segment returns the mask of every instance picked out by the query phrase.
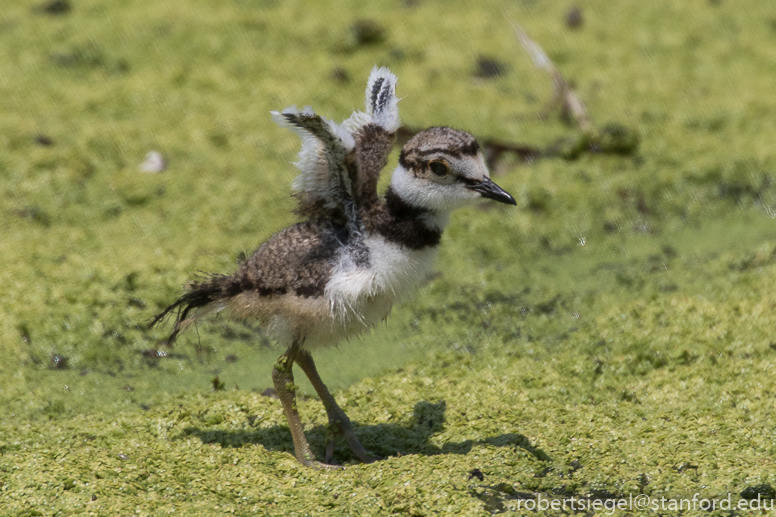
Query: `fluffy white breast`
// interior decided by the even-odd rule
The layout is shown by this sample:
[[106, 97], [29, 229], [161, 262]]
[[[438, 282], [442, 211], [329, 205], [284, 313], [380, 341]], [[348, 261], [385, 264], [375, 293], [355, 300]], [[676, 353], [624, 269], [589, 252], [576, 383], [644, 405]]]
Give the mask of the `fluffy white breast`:
[[398, 303], [405, 299], [430, 275], [437, 252], [435, 247], [428, 247], [421, 250], [412, 250], [403, 246], [387, 241], [379, 235], [367, 235], [364, 242], [369, 250], [369, 267], [355, 267], [344, 252], [325, 290], [325, 294], [329, 301], [334, 318], [346, 324], [369, 326], [376, 324], [388, 315], [394, 303]]

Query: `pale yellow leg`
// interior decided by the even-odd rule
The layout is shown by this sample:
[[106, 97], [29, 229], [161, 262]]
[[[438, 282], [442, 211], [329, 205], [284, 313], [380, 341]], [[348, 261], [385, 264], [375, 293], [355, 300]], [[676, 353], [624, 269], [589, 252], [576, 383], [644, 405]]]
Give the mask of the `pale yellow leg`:
[[[307, 376], [320, 398], [328, 415], [330, 429], [336, 428], [337, 432], [342, 433], [350, 449], [362, 462], [369, 463], [381, 459], [370, 454], [361, 444], [354, 432], [349, 418], [339, 406], [319, 376], [311, 354], [305, 350], [300, 350], [296, 356], [295, 361]], [[333, 457], [334, 445], [333, 437], [327, 438], [325, 463], [330, 463]]]
[[293, 363], [300, 353], [301, 343], [295, 341], [290, 348], [280, 357], [273, 368], [272, 377], [276, 392], [280, 400], [284, 410], [292, 437], [295, 451], [295, 455], [299, 462], [306, 466], [322, 468], [338, 468], [315, 461], [314, 456], [304, 435], [303, 428], [297, 408], [295, 392], [298, 388], [294, 384], [293, 369]]

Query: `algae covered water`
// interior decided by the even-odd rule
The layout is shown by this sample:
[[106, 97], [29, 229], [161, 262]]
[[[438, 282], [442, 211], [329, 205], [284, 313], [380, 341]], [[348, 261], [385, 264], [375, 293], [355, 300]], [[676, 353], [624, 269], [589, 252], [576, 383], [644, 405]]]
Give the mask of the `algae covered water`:
[[[9, 513], [196, 514], [454, 513], [472, 515], [517, 510], [517, 501], [552, 496], [607, 501], [628, 495], [774, 498], [774, 406], [776, 238], [775, 130], [776, 15], [767, 3], [714, 1], [618, 3], [591, 1], [574, 7], [564, 2], [481, 3], [393, 2], [339, 6], [286, 1], [172, 2], [5, 2], [0, 11], [0, 309], [0, 494]], [[147, 320], [174, 299], [198, 271], [231, 272], [238, 256], [294, 221], [288, 195], [298, 141], [272, 123], [267, 111], [308, 104], [332, 119], [346, 118], [361, 102], [365, 78], [374, 64], [387, 65], [398, 75], [401, 117], [408, 128], [451, 124], [480, 138], [550, 150], [577, 140], [580, 131], [557, 110], [545, 110], [554, 86], [517, 43], [510, 20], [518, 21], [575, 87], [596, 127], [620, 127], [637, 136], [638, 146], [625, 154], [586, 152], [523, 161], [505, 154], [493, 170], [496, 181], [519, 200], [514, 211], [484, 206], [455, 213], [445, 235], [435, 277], [383, 325], [361, 339], [315, 354], [322, 375], [355, 423], [363, 444], [387, 460], [359, 467], [342, 446], [334, 458], [350, 467], [343, 472], [313, 472], [297, 466], [278, 401], [263, 395], [279, 351], [250, 323], [212, 320], [188, 331], [174, 348], [164, 347], [165, 329], [148, 331]], [[326, 414], [301, 378], [300, 410], [312, 447], [323, 450]], [[140, 172], [148, 152], [159, 151], [165, 162], [156, 173]]]

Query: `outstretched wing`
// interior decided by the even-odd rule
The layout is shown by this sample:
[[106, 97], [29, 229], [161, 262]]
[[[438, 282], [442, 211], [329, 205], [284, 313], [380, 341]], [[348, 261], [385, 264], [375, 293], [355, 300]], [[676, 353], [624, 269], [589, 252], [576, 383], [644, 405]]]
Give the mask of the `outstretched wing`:
[[377, 187], [380, 173], [387, 163], [387, 159], [392, 147], [396, 131], [401, 126], [398, 111], [398, 99], [395, 94], [397, 79], [388, 69], [375, 67], [370, 74], [366, 91], [366, 114], [356, 113], [342, 125], [351, 128], [357, 142], [355, 150], [358, 173], [354, 190], [355, 198], [363, 219], [367, 219], [370, 209], [378, 203]]
[[386, 163], [395, 132], [399, 128], [398, 101], [395, 94], [396, 78], [387, 68], [375, 67], [370, 74], [366, 91], [366, 112], [354, 112], [352, 116], [340, 125], [317, 115], [309, 108], [299, 111], [295, 106], [280, 112], [272, 112], [274, 120], [281, 126], [291, 128], [301, 137], [302, 145], [296, 165], [301, 172], [293, 183], [294, 195], [298, 198], [297, 214], [310, 217], [344, 218], [349, 226], [360, 228], [358, 207], [371, 204], [377, 197], [376, 188], [380, 172]]
[[354, 156], [355, 141], [350, 131], [316, 114], [309, 108], [299, 111], [295, 106], [280, 112], [272, 112], [273, 119], [282, 127], [288, 127], [298, 134], [302, 142], [302, 146], [295, 164], [300, 171], [292, 186], [295, 196], [298, 200], [297, 214], [309, 217], [347, 217], [347, 209], [353, 202], [352, 176], [356, 174], [356, 168]]

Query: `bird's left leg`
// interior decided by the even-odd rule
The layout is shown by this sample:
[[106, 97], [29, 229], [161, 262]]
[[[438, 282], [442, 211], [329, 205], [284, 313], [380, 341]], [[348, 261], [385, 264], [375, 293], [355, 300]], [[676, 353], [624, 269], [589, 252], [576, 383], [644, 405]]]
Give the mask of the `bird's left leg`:
[[312, 452], [304, 435], [303, 428], [297, 408], [295, 392], [297, 388], [294, 384], [293, 369], [293, 363], [300, 353], [302, 342], [296, 339], [285, 353], [279, 358], [272, 371], [272, 377], [276, 392], [282, 404], [292, 437], [296, 456], [299, 462], [306, 466], [317, 466]]
[[[350, 449], [362, 462], [369, 463], [381, 459], [369, 453], [361, 444], [354, 432], [349, 418], [339, 406], [323, 382], [318, 373], [311, 354], [306, 350], [300, 350], [296, 357], [295, 361], [307, 376], [320, 398], [328, 415], [329, 425], [342, 433]], [[332, 460], [334, 448], [333, 437], [327, 438], [325, 462], [329, 464]]]

